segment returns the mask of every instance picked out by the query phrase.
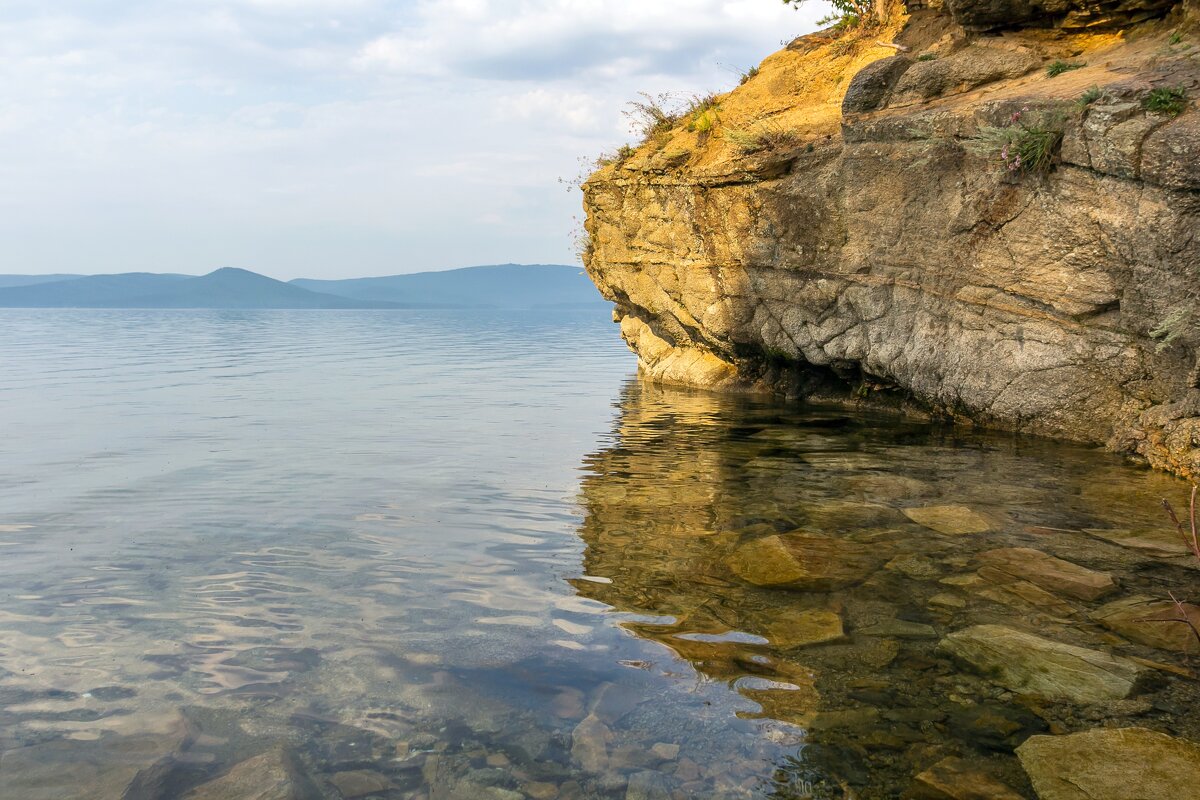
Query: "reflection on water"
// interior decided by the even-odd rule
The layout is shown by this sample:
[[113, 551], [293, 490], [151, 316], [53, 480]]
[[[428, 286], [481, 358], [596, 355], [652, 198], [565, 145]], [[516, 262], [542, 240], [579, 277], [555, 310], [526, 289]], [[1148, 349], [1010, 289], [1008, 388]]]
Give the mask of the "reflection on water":
[[[1172, 542], [1146, 534], [1163, 528], [1155, 498], [1181, 486], [1088, 449], [981, 436], [959, 438], [921, 423], [628, 384], [628, 357], [606, 321], [406, 312], [1, 312], [0, 400], [4, 408], [0, 524], [0, 799], [244, 797], [268, 784], [289, 783], [296, 798], [890, 797], [911, 789], [915, 776], [954, 755], [1024, 796], [1032, 795], [1012, 749], [1032, 733], [1134, 723], [1197, 738], [1196, 689], [1172, 633], [1147, 633], [1112, 611], [1114, 603], [1195, 583]], [[986, 623], [1039, 634], [1047, 640], [1143, 660], [1128, 698], [1102, 703], [1036, 699], [985, 669], [966, 669], [941, 642], [951, 633]], [[1030, 551], [1048, 553], [1092, 570], [1066, 573]]]

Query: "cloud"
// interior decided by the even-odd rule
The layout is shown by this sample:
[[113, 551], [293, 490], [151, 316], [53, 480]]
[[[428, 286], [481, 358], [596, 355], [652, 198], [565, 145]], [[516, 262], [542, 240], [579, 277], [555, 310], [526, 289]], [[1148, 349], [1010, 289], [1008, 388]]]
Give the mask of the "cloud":
[[201, 272], [232, 263], [284, 277], [370, 274], [510, 261], [548, 262], [573, 260], [569, 229], [580, 202], [556, 181], [578, 171], [577, 159], [610, 149], [628, 137], [621, 109], [638, 91], [690, 93], [730, 87], [743, 70], [801, 32], [823, 11], [818, 3], [798, 14], [775, 0], [203, 0], [165, 3], [160, 0], [9, 0], [0, 7], [0, 236], [7, 247], [0, 270], [45, 272], [144, 269]]

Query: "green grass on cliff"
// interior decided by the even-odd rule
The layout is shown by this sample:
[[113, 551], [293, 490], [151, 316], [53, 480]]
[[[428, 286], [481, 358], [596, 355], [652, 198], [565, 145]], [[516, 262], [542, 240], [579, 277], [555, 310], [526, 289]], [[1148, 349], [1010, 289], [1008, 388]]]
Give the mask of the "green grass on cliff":
[[1160, 113], [1172, 116], [1177, 116], [1185, 110], [1187, 105], [1187, 95], [1185, 89], [1178, 87], [1164, 87], [1151, 90], [1143, 100], [1143, 105], [1146, 110], [1155, 113]]

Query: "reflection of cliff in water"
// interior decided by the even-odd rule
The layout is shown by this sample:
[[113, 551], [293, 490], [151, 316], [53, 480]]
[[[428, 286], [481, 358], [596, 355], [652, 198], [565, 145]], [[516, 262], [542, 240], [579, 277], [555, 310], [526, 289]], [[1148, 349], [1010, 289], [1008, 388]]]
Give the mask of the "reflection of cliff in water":
[[[587, 458], [582, 486], [585, 579], [574, 582], [579, 593], [619, 610], [660, 618], [624, 623], [632, 633], [669, 647], [708, 679], [723, 681], [762, 708], [758, 714], [808, 729], [804, 761], [784, 766], [780, 779], [828, 777], [832, 797], [846, 784], [887, 794], [905, 789], [917, 774], [946, 757], [960, 756], [1021, 792], [1030, 788], [1012, 750], [1031, 734], [1056, 724], [1069, 730], [1082, 729], [1071, 703], [1037, 703], [962, 669], [936, 647], [945, 634], [977, 624], [1000, 624], [1078, 646], [1113, 652], [1115, 636], [1086, 621], [1089, 611], [1108, 600], [1082, 601], [1047, 584], [1035, 586], [981, 565], [978, 554], [1000, 548], [1032, 548], [1125, 577], [1123, 593], [1159, 593], [1154, 584], [1181, 570], [1084, 533], [1083, 528], [1160, 528], [1156, 498], [1180, 485], [1093, 450], [940, 429], [926, 423], [631, 384], [623, 400], [612, 446]], [[1179, 680], [1160, 690], [1163, 722], [1178, 727], [1172, 704], [1186, 709]], [[827, 580], [776, 586], [796, 556]], [[1114, 649], [1163, 661], [1173, 656], [1124, 641]], [[937, 517], [913, 521], [904, 510], [923, 509]], [[1107, 724], [1126, 723], [1117, 711], [1105, 710]]]

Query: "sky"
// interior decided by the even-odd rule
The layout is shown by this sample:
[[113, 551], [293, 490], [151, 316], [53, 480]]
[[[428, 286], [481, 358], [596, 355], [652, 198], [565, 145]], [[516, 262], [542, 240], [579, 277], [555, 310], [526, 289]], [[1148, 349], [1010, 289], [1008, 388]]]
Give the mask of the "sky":
[[623, 108], [639, 91], [688, 94], [733, 88], [741, 73], [794, 37], [814, 29], [826, 6], [814, 1], [797, 10], [774, 0], [57, 0], [3, 0], [0, 17], [0, 273], [206, 272], [230, 265], [285, 279], [357, 277], [496, 263], [576, 263], [573, 232], [581, 215], [581, 193], [558, 182], [580, 174], [580, 161], [632, 140]]

